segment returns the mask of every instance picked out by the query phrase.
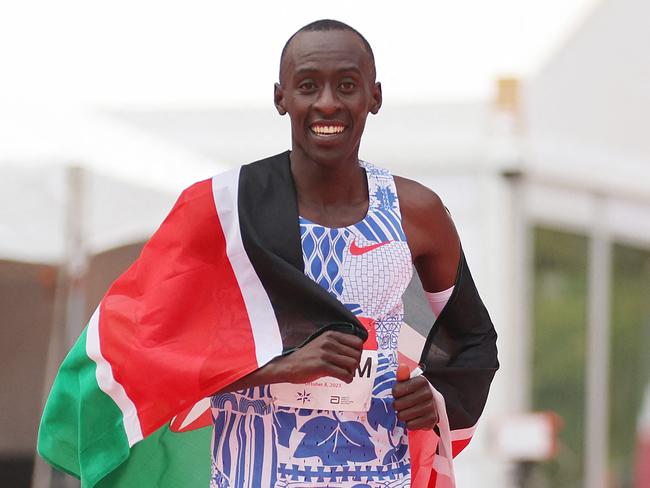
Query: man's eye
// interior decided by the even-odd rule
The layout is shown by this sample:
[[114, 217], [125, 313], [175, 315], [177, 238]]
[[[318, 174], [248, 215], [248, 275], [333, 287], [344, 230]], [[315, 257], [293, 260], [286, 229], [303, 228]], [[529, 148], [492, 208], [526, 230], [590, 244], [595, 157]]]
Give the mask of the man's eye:
[[310, 91], [316, 88], [316, 86], [313, 82], [307, 81], [305, 82], [304, 82], [299, 85], [299, 89], [306, 91]]
[[350, 81], [343, 81], [345, 82], [341, 82], [339, 86], [342, 91], [347, 92], [354, 90], [356, 88], [356, 84], [354, 82]]

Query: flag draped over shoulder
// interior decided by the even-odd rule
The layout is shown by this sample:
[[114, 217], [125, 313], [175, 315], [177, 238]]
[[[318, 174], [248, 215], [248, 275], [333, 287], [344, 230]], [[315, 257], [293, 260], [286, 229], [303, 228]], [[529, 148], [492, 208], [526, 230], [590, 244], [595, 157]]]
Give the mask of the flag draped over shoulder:
[[[437, 432], [425, 431], [409, 432], [409, 444], [413, 463], [412, 483], [414, 487], [446, 488], [454, 485], [453, 466], [452, 460], [469, 444], [486, 402], [490, 384], [498, 368], [496, 344], [496, 333], [486, 308], [480, 298], [463, 253], [461, 253], [454, 289], [447, 303], [432, 326], [420, 327], [418, 331], [404, 323], [399, 341], [409, 347], [399, 355], [407, 362], [417, 356], [427, 379], [432, 386], [440, 420]], [[413, 458], [420, 460], [417, 464], [413, 462]]]
[[[295, 190], [287, 152], [200, 182], [184, 191], [137, 261], [111, 286], [57, 374], [40, 423], [38, 451], [50, 464], [81, 479], [83, 487], [142, 486], [209, 486], [210, 428], [200, 428], [209, 420], [205, 398], [277, 357], [294, 349], [331, 327], [367, 338], [367, 330], [341, 303], [304, 275]], [[447, 403], [448, 432], [472, 428], [484, 407], [488, 386], [497, 367], [493, 328], [462, 260], [455, 292], [433, 328], [418, 333], [424, 340], [420, 361], [430, 382]], [[437, 482], [430, 472], [436, 463], [430, 437], [415, 441], [414, 452], [428, 472], [421, 486]], [[418, 442], [426, 447], [418, 454]]]

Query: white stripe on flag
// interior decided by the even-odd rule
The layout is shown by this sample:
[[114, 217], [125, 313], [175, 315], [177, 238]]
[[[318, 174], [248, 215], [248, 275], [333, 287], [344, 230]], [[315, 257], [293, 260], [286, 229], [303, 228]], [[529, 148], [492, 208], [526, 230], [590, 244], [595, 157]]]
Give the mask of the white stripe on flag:
[[433, 468], [437, 473], [435, 488], [455, 488], [455, 482], [453, 479], [453, 475], [448, 472], [448, 464], [447, 460], [438, 455], [434, 455]]
[[467, 440], [472, 438], [476, 430], [476, 425], [470, 428], [451, 430], [451, 441]]
[[443, 476], [450, 478], [449, 460], [441, 456], [434, 453], [433, 467], [437, 473], [438, 477], [439, 478]]
[[217, 212], [226, 240], [226, 251], [231, 265], [233, 269], [245, 303], [251, 325], [255, 345], [255, 349], [258, 365], [261, 366], [282, 353], [282, 341], [276, 317], [268, 296], [248, 257], [242, 242], [237, 208], [240, 167], [230, 171], [213, 177], [212, 182], [213, 195]]
[[418, 364], [425, 345], [426, 338], [423, 336], [409, 325], [403, 322], [401, 325], [398, 341], [398, 351]]
[[140, 423], [135, 405], [129, 397], [121, 384], [116, 381], [113, 375], [110, 363], [102, 355], [100, 346], [99, 329], [98, 330], [100, 311], [98, 306], [90, 320], [87, 328], [86, 345], [86, 355], [96, 363], [96, 378], [99, 388], [111, 398], [116, 404], [122, 413], [124, 426], [128, 441], [130, 447], [139, 441], [143, 439]]
[[452, 451], [450, 426], [447, 414], [445, 400], [442, 394], [431, 385], [430, 385], [439, 418], [438, 425], [440, 436], [440, 440], [438, 446], [439, 455], [434, 458], [434, 469], [443, 474], [445, 479], [438, 480], [436, 486], [442, 488], [444, 487], [455, 488], [455, 480]]
[[188, 413], [184, 420], [182, 422], [178, 430], [183, 430], [193, 422], [199, 418], [205, 412], [210, 408], [210, 398], [204, 398], [195, 404]]

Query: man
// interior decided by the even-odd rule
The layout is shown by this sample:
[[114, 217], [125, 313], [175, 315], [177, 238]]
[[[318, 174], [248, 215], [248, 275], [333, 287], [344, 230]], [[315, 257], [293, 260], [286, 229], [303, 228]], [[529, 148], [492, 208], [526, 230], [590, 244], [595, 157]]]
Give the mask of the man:
[[[359, 160], [359, 148], [367, 116], [378, 113], [382, 102], [381, 84], [376, 81], [374, 57], [369, 44], [358, 32], [340, 22], [325, 20], [304, 26], [287, 43], [281, 56], [280, 81], [275, 86], [275, 105], [280, 115], [288, 114], [291, 120], [292, 146], [290, 160], [304, 236], [315, 226], [325, 232], [349, 228], [347, 243], [355, 239], [354, 225], [363, 221], [369, 210], [369, 188], [372, 184]], [[376, 454], [391, 451], [376, 444], [384, 442], [388, 448], [394, 440], [379, 435], [358, 418], [338, 416], [305, 413], [290, 434], [284, 446], [264, 445], [277, 465], [269, 468], [279, 471], [257, 481], [237, 470], [237, 463], [256, 462], [241, 454], [240, 441], [223, 431], [229, 425], [234, 432], [248, 421], [244, 417], [249, 412], [228, 408], [213, 408], [216, 421], [213, 473], [214, 486], [248, 487], [260, 483], [271, 484], [309, 481], [304, 476], [325, 466], [358, 466], [372, 474], [364, 479], [366, 486], [385, 486], [380, 466], [387, 470], [399, 464], [386, 462]], [[411, 180], [395, 177], [401, 227], [406, 235], [408, 268], [413, 262], [426, 291], [451, 293], [460, 259], [460, 243], [452, 222], [442, 203], [434, 192]], [[230, 386], [229, 391], [279, 383], [308, 383], [328, 375], [350, 383], [359, 365], [363, 343], [362, 338], [340, 332], [327, 332], [291, 354], [278, 358]], [[423, 375], [409, 378], [407, 372], [395, 383], [396, 361], [391, 357], [392, 387], [393, 434], [399, 439], [397, 432], [405, 426], [406, 430], [432, 430], [438, 419], [431, 386]], [[360, 453], [332, 461], [338, 451], [334, 446], [327, 452], [316, 449], [308, 450], [296, 436], [311, 434], [308, 425], [318, 425], [318, 418], [335, 421], [351, 430], [356, 426], [375, 443], [369, 454]], [[356, 482], [334, 476], [319, 483], [313, 480], [313, 486], [356, 486]], [[266, 400], [272, 405], [272, 393], [258, 395], [251, 388], [248, 395], [238, 393], [238, 398], [247, 402]], [[395, 468], [393, 486], [409, 486], [411, 473]], [[400, 304], [406, 282], [396, 286], [395, 302]], [[394, 260], [389, 258], [380, 272], [391, 273]], [[395, 347], [383, 349], [380, 355], [395, 356]], [[269, 438], [278, 428], [269, 423], [266, 430]], [[392, 461], [408, 460], [408, 456], [392, 455]], [[385, 315], [375, 314], [374, 322], [385, 320]], [[212, 405], [226, 402], [218, 394]], [[280, 469], [280, 465], [292, 465], [292, 471]], [[331, 293], [338, 295], [325, 283], [324, 287]], [[362, 305], [357, 315], [367, 312]], [[271, 462], [268, 455], [260, 464]], [[387, 246], [374, 252], [389, 251]], [[266, 429], [257, 427], [253, 434]]]
[[[186, 190], [136, 262], [110, 289], [79, 341], [62, 366], [45, 409], [39, 436], [39, 451], [51, 463], [82, 478], [87, 486], [147, 486], [153, 476], [156, 486], [193, 486], [187, 471], [177, 472], [174, 459], [181, 458], [183, 468], [197, 457], [187, 442], [172, 455], [167, 445], [180, 440], [166, 428], [182, 431], [195, 423], [209, 393], [213, 424], [211, 487], [376, 487], [436, 486], [437, 472], [453, 485], [452, 453], [463, 448], [482, 410], [490, 381], [497, 368], [494, 330], [466, 268], [454, 226], [439, 198], [430, 189], [359, 160], [359, 148], [368, 113], [377, 114], [382, 104], [381, 86], [375, 79], [374, 56], [368, 43], [357, 31], [337, 21], [325, 20], [306, 25], [290, 38], [281, 56], [280, 77], [274, 92], [276, 109], [291, 118], [292, 150], [199, 183]], [[425, 375], [405, 369], [397, 346], [400, 329], [405, 330], [401, 297], [410, 279], [414, 264], [437, 319], [435, 331], [422, 333], [420, 364]], [[455, 437], [463, 445], [451, 445], [450, 429], [465, 433]], [[130, 467], [145, 464], [144, 472]]]

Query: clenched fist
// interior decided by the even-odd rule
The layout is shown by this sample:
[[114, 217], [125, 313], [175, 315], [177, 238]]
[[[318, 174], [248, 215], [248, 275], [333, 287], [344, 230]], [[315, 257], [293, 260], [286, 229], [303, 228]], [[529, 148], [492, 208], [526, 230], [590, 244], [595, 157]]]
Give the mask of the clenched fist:
[[281, 378], [276, 382], [307, 383], [325, 376], [334, 377], [348, 383], [352, 382], [354, 373], [360, 362], [364, 340], [354, 335], [335, 331], [327, 331], [294, 352], [277, 360], [277, 369], [276, 374]]
[[438, 414], [430, 384], [424, 376], [417, 376], [411, 379], [408, 366], [404, 364], [399, 364], [397, 371], [397, 381], [392, 390], [394, 401], [393, 406], [397, 413], [398, 419], [406, 423], [406, 427], [410, 430], [424, 430], [433, 429], [438, 421]]

